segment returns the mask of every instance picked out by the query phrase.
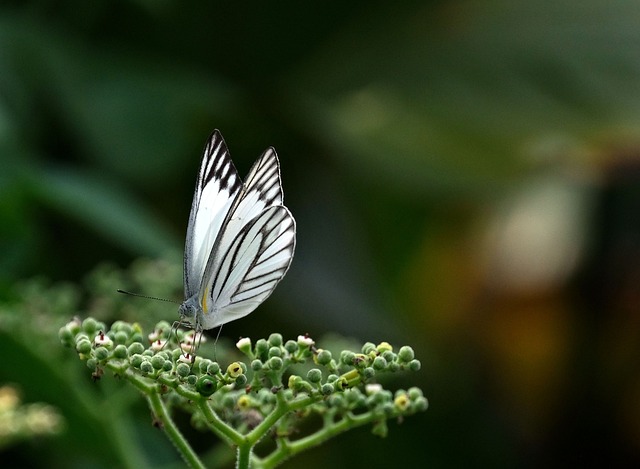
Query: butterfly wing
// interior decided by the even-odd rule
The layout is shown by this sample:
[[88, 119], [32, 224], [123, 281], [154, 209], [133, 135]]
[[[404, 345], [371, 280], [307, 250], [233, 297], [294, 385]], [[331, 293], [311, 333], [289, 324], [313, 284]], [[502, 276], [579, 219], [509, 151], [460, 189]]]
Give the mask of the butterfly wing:
[[[281, 183], [279, 161], [274, 148], [268, 148], [256, 161], [249, 172], [245, 181], [232, 204], [228, 208], [228, 212], [221, 226], [220, 238], [208, 260], [204, 275], [205, 279], [210, 278], [215, 270], [220, 264], [220, 255], [233, 241], [244, 226], [259, 215], [268, 207], [282, 205], [283, 197]], [[206, 288], [205, 283], [201, 287]]]
[[215, 130], [210, 137], [205, 147], [203, 159], [197, 181], [188, 225], [184, 257], [184, 278], [185, 298], [189, 298], [200, 291], [206, 267], [220, 231], [227, 217], [229, 210], [236, 200], [242, 188], [242, 184], [235, 167], [230, 158], [228, 149], [219, 131]]
[[289, 268], [295, 249], [295, 220], [287, 208], [281, 205], [267, 207], [256, 217], [242, 227], [226, 250], [223, 252], [203, 295], [207, 304], [203, 304], [203, 313], [198, 322], [206, 330], [245, 316], [251, 312], [270, 295]]

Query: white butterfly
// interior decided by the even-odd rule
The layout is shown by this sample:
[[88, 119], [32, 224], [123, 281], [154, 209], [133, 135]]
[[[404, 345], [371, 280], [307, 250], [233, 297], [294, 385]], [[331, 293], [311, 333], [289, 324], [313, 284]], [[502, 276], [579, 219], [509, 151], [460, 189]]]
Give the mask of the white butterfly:
[[269, 147], [253, 165], [243, 184], [230, 157], [228, 149], [219, 131], [215, 129], [206, 146], [196, 186], [189, 219], [184, 256], [184, 278], [185, 300], [179, 308], [180, 321], [192, 324], [197, 332], [216, 327], [249, 314], [269, 296], [288, 270], [294, 254], [296, 227], [295, 220], [283, 202], [279, 163], [275, 150]]

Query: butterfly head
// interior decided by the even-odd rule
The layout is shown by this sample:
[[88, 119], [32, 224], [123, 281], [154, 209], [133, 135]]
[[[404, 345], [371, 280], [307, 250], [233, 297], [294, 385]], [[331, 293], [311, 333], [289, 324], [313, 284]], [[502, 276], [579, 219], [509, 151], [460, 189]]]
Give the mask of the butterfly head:
[[196, 298], [197, 297], [191, 297], [186, 300], [181, 304], [179, 308], [180, 322], [185, 322], [195, 324], [198, 317], [198, 312], [201, 311], [201, 307]]

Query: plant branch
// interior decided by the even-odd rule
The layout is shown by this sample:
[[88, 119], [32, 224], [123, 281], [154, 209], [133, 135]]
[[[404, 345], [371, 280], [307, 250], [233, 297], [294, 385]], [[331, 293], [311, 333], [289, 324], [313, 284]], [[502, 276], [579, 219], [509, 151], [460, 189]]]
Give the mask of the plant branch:
[[145, 395], [154, 414], [160, 423], [161, 427], [178, 450], [187, 464], [196, 469], [204, 469], [205, 467], [197, 455], [183, 436], [169, 415], [160, 395], [156, 392]]

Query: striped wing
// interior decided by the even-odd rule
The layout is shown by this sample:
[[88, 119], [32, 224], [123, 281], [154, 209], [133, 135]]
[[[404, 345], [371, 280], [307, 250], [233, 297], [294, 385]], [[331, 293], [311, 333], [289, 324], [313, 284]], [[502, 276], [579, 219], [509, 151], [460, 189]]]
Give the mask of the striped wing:
[[242, 317], [250, 313], [272, 293], [278, 283], [286, 273], [290, 265], [295, 249], [295, 220], [287, 208], [281, 205], [267, 207], [259, 215], [243, 226], [221, 255], [219, 261], [207, 285], [204, 295], [207, 304], [203, 304], [203, 315], [198, 321], [204, 329], [209, 329]]
[[227, 218], [229, 210], [237, 199], [242, 188], [242, 184], [235, 167], [230, 158], [228, 149], [219, 131], [215, 130], [206, 144], [200, 170], [197, 181], [188, 225], [184, 257], [184, 278], [185, 298], [189, 298], [200, 291], [204, 276], [205, 270], [219, 234]]
[[[204, 278], [209, 279], [220, 265], [222, 253], [233, 241], [241, 230], [268, 207], [282, 205], [283, 201], [279, 163], [276, 152], [273, 148], [268, 148], [253, 165], [241, 189], [233, 202], [229, 207], [221, 228], [218, 244], [211, 253], [205, 271]], [[202, 285], [203, 289], [210, 282], [206, 281]]]

